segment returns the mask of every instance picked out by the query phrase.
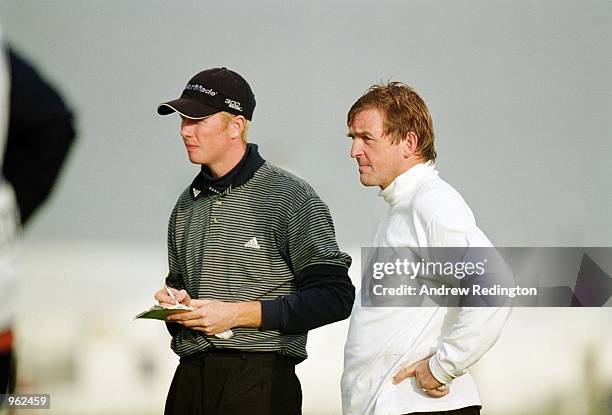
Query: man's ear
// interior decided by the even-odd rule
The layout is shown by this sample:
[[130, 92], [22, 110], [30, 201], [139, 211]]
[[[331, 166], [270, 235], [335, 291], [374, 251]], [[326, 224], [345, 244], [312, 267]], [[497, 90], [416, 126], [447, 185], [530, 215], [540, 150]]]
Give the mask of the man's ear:
[[239, 115], [237, 116], [236, 116], [229, 122], [227, 127], [230, 129], [232, 138], [240, 138], [244, 129], [246, 125], [246, 120], [243, 115]]
[[402, 147], [402, 154], [405, 158], [409, 158], [412, 155], [416, 154], [418, 144], [419, 140], [418, 136], [415, 132], [409, 131], [406, 135], [405, 139], [401, 141]]

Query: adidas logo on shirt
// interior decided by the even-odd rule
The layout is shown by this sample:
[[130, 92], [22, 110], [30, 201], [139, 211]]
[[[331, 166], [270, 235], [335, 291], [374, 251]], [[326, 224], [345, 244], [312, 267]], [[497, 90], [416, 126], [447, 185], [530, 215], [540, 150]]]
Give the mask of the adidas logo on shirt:
[[260, 245], [258, 243], [257, 239], [254, 237], [248, 241], [244, 244], [244, 247], [258, 249], [260, 249]]

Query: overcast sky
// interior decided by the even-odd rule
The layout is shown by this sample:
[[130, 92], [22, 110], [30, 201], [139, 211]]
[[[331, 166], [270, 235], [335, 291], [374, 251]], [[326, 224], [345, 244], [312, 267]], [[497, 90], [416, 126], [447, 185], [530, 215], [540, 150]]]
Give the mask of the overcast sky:
[[384, 1], [214, 2], [192, 1], [19, 1], [1, 2], [0, 17], [6, 37], [62, 91], [77, 117], [79, 138], [53, 200], [37, 215], [28, 231], [29, 238], [164, 240], [168, 215], [178, 195], [199, 169], [189, 163], [178, 135], [178, 117], [157, 117], [156, 104], [177, 97], [190, 77], [204, 68], [223, 65], [240, 72], [252, 85], [257, 101], [250, 141], [259, 144], [263, 157], [307, 179], [331, 208], [341, 246], [368, 245], [385, 206], [376, 189], [364, 189], [359, 183], [356, 165], [350, 158], [345, 122], [347, 109], [372, 82], [397, 79], [416, 87], [428, 104], [434, 120], [440, 175], [463, 193], [484, 232], [498, 245], [612, 245], [611, 143], [612, 85], [612, 2], [501, 1]]

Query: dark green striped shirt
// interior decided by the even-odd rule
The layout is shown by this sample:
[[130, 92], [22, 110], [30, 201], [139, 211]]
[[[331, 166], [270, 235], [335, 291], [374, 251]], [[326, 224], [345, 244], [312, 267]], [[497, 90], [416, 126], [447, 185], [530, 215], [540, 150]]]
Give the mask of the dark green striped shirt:
[[[272, 351], [302, 359], [306, 358], [306, 329], [290, 329], [296, 326], [310, 328], [349, 316], [318, 318], [322, 322], [299, 324], [292, 323], [308, 316], [279, 316], [271, 314], [303, 314], [312, 309], [314, 315], [327, 309], [330, 302], [343, 302], [342, 309], [351, 309], [354, 293], [346, 272], [351, 262], [350, 257], [339, 250], [336, 242], [332, 218], [326, 205], [306, 182], [288, 172], [262, 160], [262, 164], [246, 182], [219, 192], [209, 189], [200, 189], [194, 184], [184, 191], [179, 198], [170, 218], [168, 234], [169, 272], [167, 283], [173, 287], [186, 289], [192, 298], [209, 299], [234, 302], [262, 300], [263, 328], [233, 328], [234, 335], [231, 339], [225, 340], [170, 323], [169, 330], [173, 333], [172, 348], [179, 356], [187, 356], [213, 348], [229, 348], [250, 351]], [[310, 288], [310, 298], [295, 298], [300, 288], [300, 278], [312, 275], [318, 277], [309, 281], [324, 281], [319, 284], [310, 283], [312, 287], [326, 289], [326, 284], [334, 290], [320, 295]], [[297, 330], [302, 332], [287, 334]]]

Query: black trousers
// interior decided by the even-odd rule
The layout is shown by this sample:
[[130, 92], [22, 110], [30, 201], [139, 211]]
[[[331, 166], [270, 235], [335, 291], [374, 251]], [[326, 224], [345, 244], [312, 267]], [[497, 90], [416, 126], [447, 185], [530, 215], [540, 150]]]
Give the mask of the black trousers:
[[271, 353], [258, 353], [234, 351], [229, 350], [204, 353], [195, 357], [181, 358], [170, 387], [165, 407], [164, 415], [300, 415], [302, 398], [301, 386], [295, 372], [295, 359]]
[[409, 415], [480, 415], [481, 406], [471, 406], [455, 410], [446, 411], [430, 412], [421, 412], [406, 414]]

